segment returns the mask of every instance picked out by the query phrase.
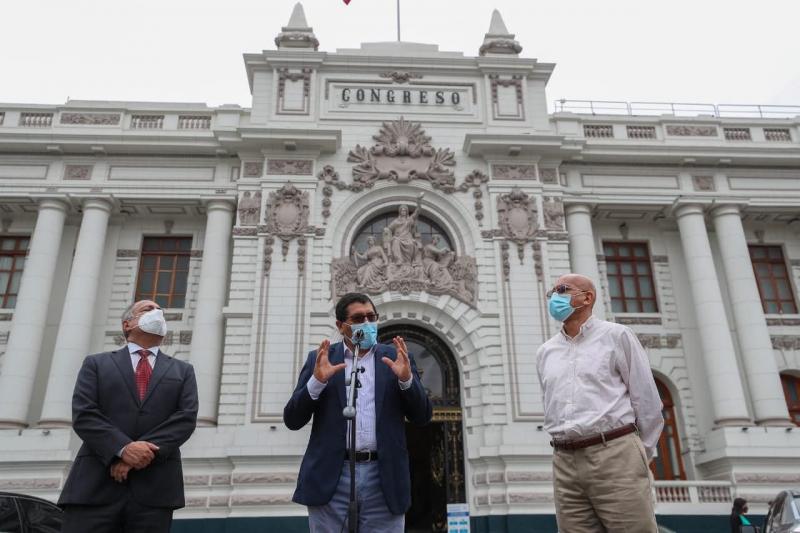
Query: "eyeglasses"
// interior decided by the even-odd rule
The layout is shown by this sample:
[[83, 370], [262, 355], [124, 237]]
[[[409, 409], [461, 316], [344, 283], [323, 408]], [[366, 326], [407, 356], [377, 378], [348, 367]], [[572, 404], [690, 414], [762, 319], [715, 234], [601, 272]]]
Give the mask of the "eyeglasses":
[[[554, 292], [560, 295], [577, 288], [564, 284], [556, 285], [552, 290], [547, 291], [546, 295], [547, 299], [551, 297]], [[582, 290], [578, 290], [577, 294], [583, 293], [588, 291]]]
[[379, 315], [376, 313], [368, 313], [366, 314], [358, 314], [350, 316], [345, 322], [356, 324], [364, 323], [366, 321], [375, 322], [379, 319]]

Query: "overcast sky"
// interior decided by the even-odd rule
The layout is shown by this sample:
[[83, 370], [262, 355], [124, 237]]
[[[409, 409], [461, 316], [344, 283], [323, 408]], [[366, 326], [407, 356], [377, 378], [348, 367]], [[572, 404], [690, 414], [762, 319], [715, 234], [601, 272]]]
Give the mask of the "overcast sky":
[[[547, 90], [550, 103], [559, 98], [604, 100], [768, 104], [800, 104], [800, 0], [661, 0], [401, 0], [402, 40], [438, 44], [441, 50], [477, 55], [493, 9], [498, 7], [509, 29], [523, 47], [522, 56], [558, 64]], [[295, 0], [0, 0], [0, 102], [60, 104], [70, 99], [207, 102], [211, 105], [234, 103], [249, 107], [251, 101], [241, 53], [275, 48], [273, 39], [288, 20]], [[304, 8], [324, 51], [356, 47], [362, 42], [396, 40], [395, 0], [352, 0], [348, 7], [340, 0], [304, 0]]]

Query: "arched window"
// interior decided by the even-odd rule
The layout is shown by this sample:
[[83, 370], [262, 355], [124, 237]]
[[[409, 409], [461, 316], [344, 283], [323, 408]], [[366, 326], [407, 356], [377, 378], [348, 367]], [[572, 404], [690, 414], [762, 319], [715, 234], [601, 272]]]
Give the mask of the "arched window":
[[781, 377], [785, 397], [790, 416], [792, 420], [795, 424], [800, 425], [800, 378], [789, 374], [783, 373]]
[[[383, 243], [383, 234], [384, 230], [397, 216], [397, 211], [390, 211], [377, 215], [369, 220], [361, 226], [355, 239], [353, 245], [359, 253], [363, 253], [368, 249], [367, 242], [368, 237], [374, 237], [376, 242], [379, 244]], [[434, 235], [439, 236], [441, 241], [446, 244], [450, 250], [454, 250], [452, 242], [446, 231], [434, 221], [422, 214], [417, 218], [416, 229], [424, 246], [430, 243]]]
[[677, 420], [675, 410], [675, 406], [670, 392], [666, 385], [657, 378], [655, 380], [663, 406], [662, 413], [664, 420], [664, 428], [657, 444], [657, 456], [651, 463], [651, 469], [656, 480], [685, 480], [686, 476], [683, 465], [678, 434]]

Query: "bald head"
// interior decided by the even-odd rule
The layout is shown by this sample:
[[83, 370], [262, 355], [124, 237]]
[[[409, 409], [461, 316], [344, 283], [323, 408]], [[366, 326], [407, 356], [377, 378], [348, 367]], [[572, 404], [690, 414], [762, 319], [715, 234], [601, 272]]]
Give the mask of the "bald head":
[[593, 307], [596, 296], [596, 289], [594, 283], [589, 277], [579, 274], [573, 273], [569, 273], [558, 278], [556, 285], [564, 284], [576, 289], [587, 292], [592, 294], [591, 303], [591, 307]]

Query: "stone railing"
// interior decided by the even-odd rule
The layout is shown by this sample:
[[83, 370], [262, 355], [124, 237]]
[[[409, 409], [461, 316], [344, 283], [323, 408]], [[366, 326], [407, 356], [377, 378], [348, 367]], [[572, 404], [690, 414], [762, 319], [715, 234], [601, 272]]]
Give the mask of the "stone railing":
[[655, 126], [626, 125], [627, 135], [629, 139], [656, 139], [656, 130]]
[[201, 129], [205, 130], [210, 129], [211, 123], [211, 116], [193, 115], [180, 115], [178, 122], [178, 129]]
[[792, 140], [790, 130], [787, 128], [765, 128], [763, 129], [765, 140], [769, 141], [778, 142], [791, 142]]
[[584, 125], [584, 136], [592, 138], [614, 138], [613, 126], [609, 125]]
[[687, 117], [708, 116], [722, 118], [728, 117], [761, 118], [771, 119], [780, 118], [793, 118], [800, 117], [800, 105], [762, 105], [656, 102], [597, 101], [593, 100], [572, 100], [562, 99], [554, 102], [554, 113], [566, 112], [580, 114], [609, 115], [650, 116], [672, 115], [678, 117]]
[[133, 115], [131, 118], [131, 123], [130, 127], [133, 129], [163, 129], [164, 115]]
[[724, 135], [726, 140], [733, 141], [752, 141], [752, 137], [751, 135], [750, 128], [744, 128], [740, 127], [736, 128], [730, 128], [726, 127], [724, 130]]
[[52, 126], [53, 120], [53, 113], [46, 113], [24, 112], [20, 114], [19, 127], [43, 128]]
[[721, 481], [655, 481], [656, 501], [662, 503], [711, 504], [721, 504], [733, 502], [733, 487], [731, 482]]

